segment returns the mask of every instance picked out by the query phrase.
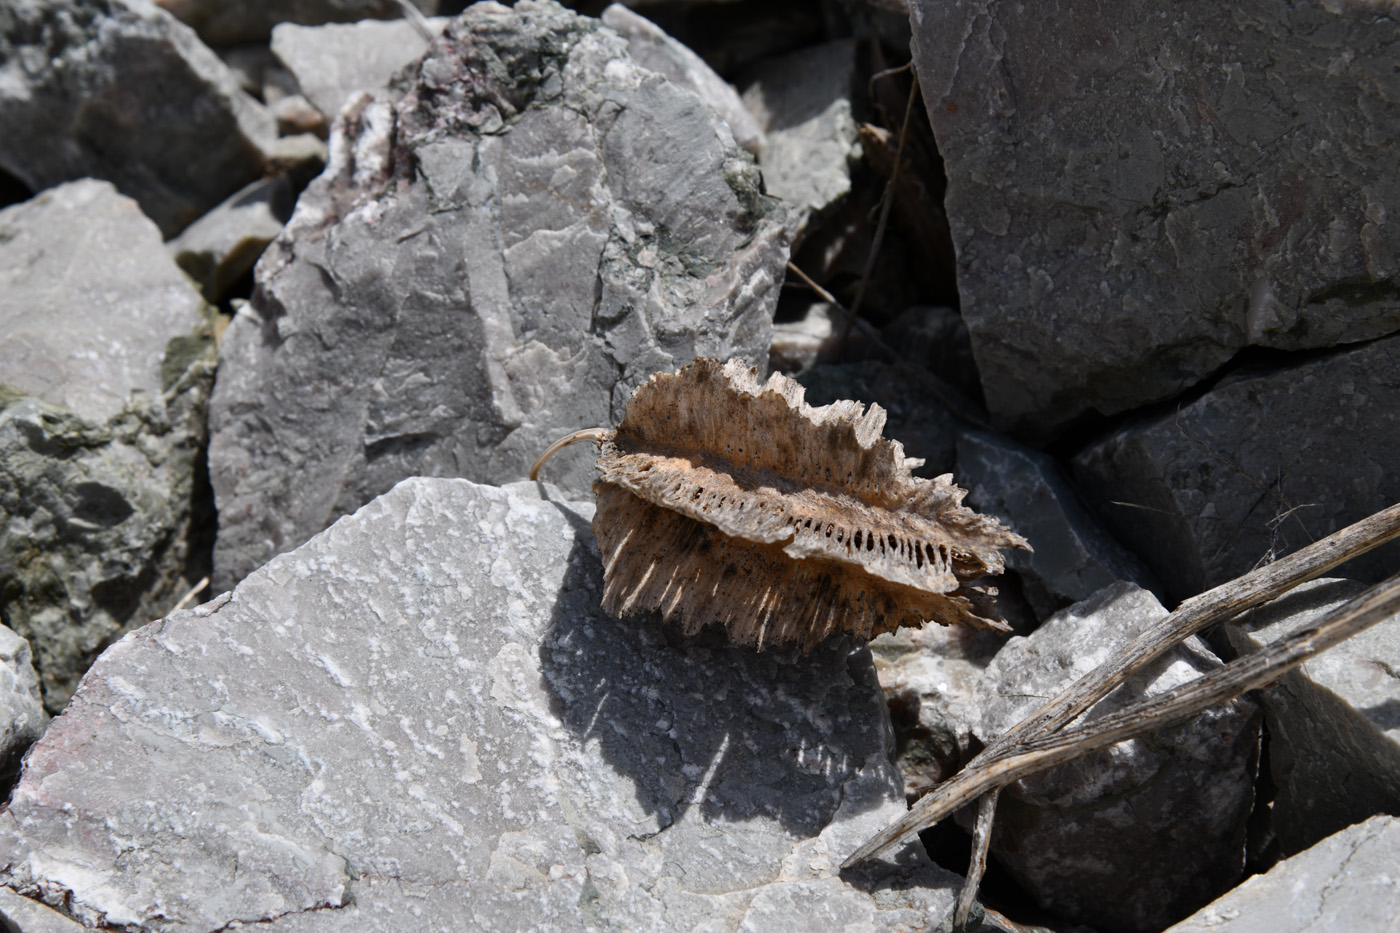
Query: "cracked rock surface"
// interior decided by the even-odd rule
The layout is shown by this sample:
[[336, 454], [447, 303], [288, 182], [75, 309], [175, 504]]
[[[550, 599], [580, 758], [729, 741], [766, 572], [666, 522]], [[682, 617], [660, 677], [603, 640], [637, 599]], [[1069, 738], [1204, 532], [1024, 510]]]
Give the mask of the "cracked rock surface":
[[[449, 25], [421, 62], [389, 90], [347, 106], [332, 139], [331, 165], [301, 198], [291, 223], [259, 263], [254, 301], [228, 328], [211, 413], [211, 475], [220, 513], [214, 587], [225, 588], [276, 553], [287, 550], [409, 475], [455, 475], [486, 483], [522, 479], [539, 453], [565, 432], [616, 423], [632, 390], [655, 371], [673, 371], [697, 355], [766, 360], [772, 315], [788, 254], [787, 213], [760, 192], [759, 171], [720, 119], [692, 93], [630, 62], [624, 38], [551, 2], [525, 2], [512, 8], [479, 3]], [[549, 478], [578, 493], [589, 489], [594, 473], [588, 451], [576, 447], [550, 463]]]
[[70, 180], [91, 177], [107, 179], [135, 200], [168, 238], [261, 173], [265, 150], [275, 138], [275, 123], [264, 107], [243, 91], [230, 69], [187, 28], [148, 0], [13, 0], [0, 9], [0, 142], [0, 166], [36, 191]]
[[126, 628], [161, 616], [206, 571], [209, 552], [191, 537], [198, 461], [215, 361], [211, 324], [199, 295], [166, 252], [156, 226], [109, 183], [89, 179], [59, 186], [0, 212], [0, 618], [31, 643], [48, 710], [60, 711], [92, 659]]
[[[1287, 856], [1375, 813], [1400, 813], [1400, 621], [1399, 617], [1377, 625], [1312, 658], [1257, 694], [1265, 715], [1270, 742], [1268, 759], [1277, 795], [1269, 809], [1273, 831]], [[1363, 585], [1345, 579], [1313, 580], [1224, 627], [1231, 645], [1243, 656], [1320, 621], [1325, 614], [1366, 589]]]
[[1394, 929], [1400, 910], [1400, 887], [1395, 870], [1400, 861], [1400, 818], [1380, 815], [1344, 829], [1303, 852], [1279, 863], [1265, 874], [1252, 877], [1232, 891], [1171, 928], [1166, 933], [1323, 933], [1327, 931], [1378, 931]]
[[[1190, 404], [1128, 424], [1085, 448], [1074, 459], [1075, 476], [1099, 514], [1121, 540], [1131, 541], [1173, 599], [1183, 599], [1233, 578], [1400, 501], [1400, 473], [1391, 466], [1400, 458], [1400, 335], [1341, 350], [1284, 367], [1247, 369], [1225, 378]], [[1391, 543], [1347, 563], [1346, 573], [1376, 583], [1400, 566], [1400, 545]]]
[[[1010, 785], [999, 796], [991, 850], [1036, 901], [1059, 916], [1106, 929], [1154, 933], [1228, 889], [1243, 871], [1246, 821], [1253, 805], [1261, 716], [1255, 702], [1241, 698], [1206, 711], [1187, 722], [1100, 750]], [[1098, 666], [1167, 612], [1151, 594], [1127, 583], [1116, 583], [1050, 618], [1029, 636], [1010, 639], [976, 684], [977, 737], [987, 745], [1061, 690]], [[1194, 679], [1222, 662], [1195, 636], [1143, 670], [1085, 713], [1087, 721]]]
[[929, 116], [948, 172], [946, 207], [957, 249], [959, 291], [990, 410], [1025, 436], [1046, 438], [1086, 411], [1110, 414], [1167, 397], [1216, 370], [1244, 346], [1319, 349], [1400, 330], [1400, 227], [1386, 219], [1400, 195], [1390, 143], [1400, 132], [1400, 80], [1393, 67], [1400, 45], [1391, 9], [1368, 3], [1281, 4], [1260, 0], [1236, 3], [1072, 0], [1048, 12], [1035, 4], [989, 4], [980, 0], [910, 0], [914, 56]]
[[22, 781], [0, 822], [0, 861], [5, 885], [59, 906], [86, 925], [213, 931], [239, 920], [273, 930], [539, 929], [906, 930], [947, 913], [956, 881], [913, 850], [841, 878], [835, 870], [846, 855], [905, 808], [869, 652], [831, 640], [808, 656], [736, 648], [717, 638], [682, 639], [655, 621], [621, 622], [597, 610], [602, 572], [588, 527], [590, 507], [543, 498], [537, 485], [480, 486], [465, 480], [411, 479], [250, 576], [231, 593], [133, 632], [103, 655], [70, 705], [32, 752]]

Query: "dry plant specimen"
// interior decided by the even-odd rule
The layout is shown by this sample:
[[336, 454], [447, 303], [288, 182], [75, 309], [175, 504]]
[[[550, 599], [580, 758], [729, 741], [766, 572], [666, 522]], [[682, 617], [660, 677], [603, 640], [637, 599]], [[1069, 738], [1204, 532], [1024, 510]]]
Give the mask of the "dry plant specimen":
[[590, 438], [601, 442], [593, 526], [606, 569], [603, 608], [619, 617], [654, 610], [693, 633], [711, 623], [721, 624], [735, 643], [755, 645], [791, 644], [809, 650], [832, 633], [846, 632], [862, 639], [928, 621], [1007, 631], [994, 606], [995, 591], [974, 582], [1004, 570], [999, 548], [1030, 546], [1001, 523], [961, 505], [965, 493], [946, 475], [927, 481], [910, 473], [922, 461], [905, 459], [901, 443], [881, 437], [886, 412], [878, 406], [843, 400], [817, 409], [804, 403], [801, 385], [777, 373], [762, 384], [745, 360], [698, 359], [675, 374], [656, 374], [636, 391], [615, 431], [580, 431], [548, 449], [532, 471], [564, 444]]

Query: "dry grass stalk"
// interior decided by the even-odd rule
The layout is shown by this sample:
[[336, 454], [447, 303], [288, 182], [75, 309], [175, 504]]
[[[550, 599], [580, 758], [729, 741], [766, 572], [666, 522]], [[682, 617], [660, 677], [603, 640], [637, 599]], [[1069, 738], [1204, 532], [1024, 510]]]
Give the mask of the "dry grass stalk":
[[961, 505], [964, 494], [947, 475], [930, 480], [915, 477], [899, 443], [882, 437], [884, 409], [846, 400], [816, 409], [805, 404], [801, 385], [779, 374], [762, 384], [746, 362], [700, 359], [673, 375], [657, 374], [635, 392], [617, 429], [595, 435], [601, 442], [594, 528], [605, 566], [604, 609], [620, 616], [655, 610], [668, 619], [679, 618], [689, 633], [716, 622], [740, 645], [796, 644], [807, 651], [834, 632], [864, 638], [929, 621], [1005, 631], [989, 590], [973, 582], [1004, 569], [999, 547], [1030, 547], [1001, 523]]
[[[1395, 505], [1286, 557], [1184, 602], [1176, 611], [1145, 632], [1108, 661], [1066, 689], [979, 754], [964, 769], [917, 802], [906, 815], [859, 848], [844, 863], [847, 868], [890, 848], [975, 800], [1020, 779], [1086, 753], [1186, 719], [1204, 709], [1267, 684], [1315, 654], [1400, 611], [1400, 576], [1394, 577], [1338, 608], [1320, 623], [1186, 685], [1072, 729], [1063, 728], [1147, 664], [1195, 633], [1279, 596], [1290, 589], [1400, 535], [1400, 505]], [[982, 859], [990, 836], [990, 819], [984, 830], [980, 819], [976, 841]], [[981, 872], [972, 872], [967, 884], [974, 889]]]

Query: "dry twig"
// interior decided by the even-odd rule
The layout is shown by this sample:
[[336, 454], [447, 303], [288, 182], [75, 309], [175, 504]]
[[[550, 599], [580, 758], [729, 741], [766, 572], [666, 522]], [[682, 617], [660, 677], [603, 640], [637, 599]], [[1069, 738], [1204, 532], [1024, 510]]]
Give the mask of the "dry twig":
[[[1094, 750], [1163, 727], [1270, 682], [1302, 661], [1400, 610], [1400, 576], [1394, 577], [1335, 610], [1321, 623], [1187, 684], [1076, 728], [1059, 731], [1143, 667], [1193, 634], [1270, 600], [1356, 556], [1400, 536], [1399, 503], [1277, 561], [1195, 597], [1136, 638], [1117, 655], [1066, 689], [979, 754], [960, 772], [916, 803], [909, 813], [866, 843], [846, 860], [843, 867], [850, 867], [895, 845], [979, 797], [1025, 777]], [[979, 832], [979, 846], [987, 842]]]

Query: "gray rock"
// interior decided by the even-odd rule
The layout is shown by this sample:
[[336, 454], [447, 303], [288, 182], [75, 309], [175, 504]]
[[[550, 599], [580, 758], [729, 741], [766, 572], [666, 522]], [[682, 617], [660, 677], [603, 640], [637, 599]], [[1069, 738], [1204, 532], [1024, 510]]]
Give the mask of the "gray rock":
[[15, 0], [0, 10], [0, 127], [0, 167], [36, 191], [73, 179], [95, 177], [110, 180], [125, 194], [135, 199], [168, 238], [258, 175], [263, 167], [263, 149], [275, 136], [273, 120], [264, 108], [240, 89], [236, 76], [186, 27], [146, 0]]
[[904, 808], [869, 652], [837, 639], [806, 656], [740, 649], [710, 635], [687, 640], [653, 620], [621, 622], [598, 611], [602, 571], [587, 523], [590, 506], [564, 503], [536, 485], [480, 486], [464, 480], [410, 479], [212, 602], [134, 631], [102, 656], [69, 708], [31, 752], [24, 777], [0, 823], [3, 883], [60, 905], [80, 921], [166, 930], [216, 930], [238, 921], [273, 930], [536, 929], [712, 929], [716, 930], [907, 929], [948, 910], [957, 880], [912, 851], [843, 880], [836, 872], [842, 858]]
[[[329, 120], [334, 120], [347, 99], [357, 91], [372, 91], [385, 87], [397, 72], [424, 54], [429, 44], [407, 20], [365, 20], [357, 23], [304, 26], [288, 23], [276, 26], [272, 32], [271, 49], [294, 77], [301, 92]], [[445, 17], [427, 21], [435, 33], [440, 34], [448, 21]]]
[[1380, 931], [1393, 929], [1400, 912], [1400, 891], [1394, 870], [1400, 862], [1400, 820], [1390, 816], [1377, 816], [1343, 830], [1298, 855], [1281, 862], [1265, 874], [1252, 877], [1227, 894], [1169, 929], [1166, 933], [1323, 933], [1327, 931]]
[[[991, 851], [1041, 906], [1067, 919], [1115, 931], [1156, 931], [1210, 901], [1232, 885], [1243, 870], [1246, 821], [1252, 808], [1261, 716], [1255, 703], [1239, 698], [1182, 724], [1093, 753], [1012, 785], [1000, 795]], [[981, 714], [977, 737], [988, 744], [1059, 691], [1094, 668], [1167, 613], [1150, 593], [1121, 582], [1052, 617], [1028, 637], [1011, 639], [989, 666], [975, 691]], [[1102, 700], [1085, 715], [1088, 720], [1190, 681], [1221, 663], [1194, 637]]]
[[200, 297], [167, 254], [155, 225], [107, 182], [87, 180], [64, 185], [0, 212], [0, 544], [0, 617], [33, 646], [48, 709], [60, 710], [88, 664], [121, 630], [160, 616], [203, 571], [209, 556], [190, 540], [196, 459], [204, 436], [204, 412], [214, 368], [212, 328]]
[[764, 133], [733, 87], [716, 74], [698, 55], [670, 36], [649, 20], [620, 4], [615, 3], [603, 10], [601, 21], [627, 39], [629, 56], [639, 66], [666, 76], [679, 86], [692, 90], [725, 120], [738, 144], [757, 156], [764, 143]]
[[978, 750], [972, 736], [981, 717], [976, 705], [976, 686], [994, 656], [1007, 640], [1007, 635], [969, 631], [960, 627], [929, 624], [920, 629], [905, 628], [876, 637], [869, 645], [889, 709], [896, 740], [896, 762], [904, 778], [906, 796], [912, 799], [952, 776]]
[[210, 301], [220, 301], [238, 280], [250, 272], [263, 250], [280, 232], [290, 215], [295, 198], [291, 183], [285, 175], [253, 182], [185, 229], [179, 236], [168, 242], [167, 247], [177, 264], [202, 285], [204, 296]]
[[[1224, 379], [1197, 400], [1168, 413], [1126, 426], [1083, 450], [1074, 460], [1077, 483], [1112, 531], [1148, 563], [1174, 600], [1185, 598], [1226, 581], [1400, 501], [1400, 474], [1393, 467], [1400, 455], [1400, 337], [1391, 337], [1285, 368], [1243, 371]], [[1400, 567], [1400, 546], [1393, 543], [1347, 563], [1347, 575], [1375, 582]]]
[[1158, 586], [1140, 562], [1115, 542], [1083, 504], [1053, 458], [1003, 437], [964, 428], [957, 433], [957, 479], [968, 491], [967, 503], [978, 511], [997, 516], [1033, 544], [1034, 552], [1015, 551], [1006, 553], [1007, 568], [1018, 575], [1023, 594], [1041, 620], [1070, 604], [1081, 601], [1114, 582], [1126, 581], [1150, 590]]
[[761, 65], [744, 91], [743, 100], [766, 135], [759, 154], [766, 190], [807, 214], [819, 214], [830, 209], [851, 191], [851, 167], [863, 154], [852, 104], [853, 88], [857, 80], [855, 42], [843, 40], [806, 48]]
[[806, 389], [806, 402], [812, 406], [826, 405], [838, 400], [849, 399], [878, 404], [888, 412], [883, 436], [901, 441], [907, 457], [925, 459], [924, 465], [914, 470], [916, 476], [931, 477], [952, 471], [955, 458], [954, 436], [951, 416], [937, 401], [938, 388], [916, 371], [873, 360], [839, 364], [819, 364], [795, 377]]
[[88, 928], [69, 919], [57, 911], [41, 903], [21, 896], [9, 888], [0, 887], [0, 923], [6, 924], [5, 929], [11, 933], [81, 933]]
[[[232, 3], [222, 0], [154, 0], [196, 31], [204, 41], [215, 47], [267, 40], [278, 23], [290, 23], [313, 26], [328, 23], [352, 22], [369, 18], [396, 19], [403, 14], [397, 0], [242, 0]], [[422, 12], [432, 17], [438, 10], [439, 0], [409, 0]]]
[[1227, 5], [1201, 0], [1165, 6], [1156, 0], [1103, 4], [1081, 0], [1062, 6], [1051, 20], [1037, 4], [988, 4], [974, 0], [910, 0], [915, 59], [929, 115], [948, 171], [946, 206], [957, 246], [959, 288], [990, 409], [1008, 425], [1033, 437], [1047, 437], [1083, 413], [1115, 413], [1170, 396], [1216, 370], [1245, 345], [1318, 349], [1400, 330], [1400, 226], [1385, 222], [1382, 206], [1400, 201], [1400, 183], [1388, 141], [1400, 134], [1400, 88], [1392, 63], [1400, 52], [1400, 37], [1384, 7], [1358, 3], [1280, 4], [1257, 0]]
[[[779, 204], [760, 195], [757, 168], [698, 97], [629, 62], [624, 39], [550, 2], [522, 2], [512, 10], [484, 3], [455, 20], [422, 63], [394, 89], [345, 108], [332, 147], [332, 164], [299, 201], [293, 220], [260, 261], [251, 309], [235, 318], [222, 347], [220, 376], [211, 407], [211, 474], [220, 514], [215, 584], [219, 589], [410, 475], [459, 475], [490, 483], [523, 478], [539, 453], [565, 432], [616, 423], [633, 389], [657, 370], [673, 370], [697, 356], [766, 358], [772, 315], [787, 258], [787, 217]], [[578, 446], [550, 463], [548, 478], [581, 493], [595, 476], [590, 451]]]
[[[1400, 651], [1400, 625], [1392, 619], [1351, 638], [1301, 665], [1258, 694], [1267, 722], [1271, 776], [1278, 793], [1270, 808], [1273, 830], [1286, 856], [1301, 851], [1347, 826], [1378, 813], [1400, 813]], [[1232, 647], [1244, 655], [1318, 622], [1323, 615], [1365, 589], [1351, 580], [1334, 579], [1312, 581], [1224, 627]]]
[[28, 642], [6, 627], [0, 625], [0, 794], [7, 794], [19, 772], [20, 761], [25, 751], [43, 732], [48, 722], [48, 717], [43, 707], [39, 684], [32, 665], [32, 653]]

